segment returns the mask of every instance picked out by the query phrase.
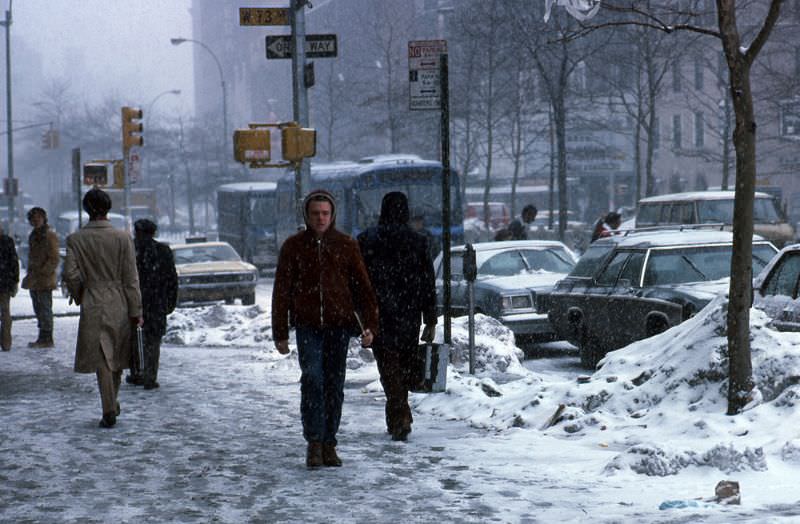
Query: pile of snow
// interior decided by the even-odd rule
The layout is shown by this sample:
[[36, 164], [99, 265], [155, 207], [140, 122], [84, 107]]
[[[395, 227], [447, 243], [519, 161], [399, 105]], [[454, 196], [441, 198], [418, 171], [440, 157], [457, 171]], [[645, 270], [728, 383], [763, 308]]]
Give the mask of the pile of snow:
[[[757, 310], [751, 310], [751, 346], [756, 394], [745, 412], [735, 417], [726, 416], [728, 382], [727, 377], [726, 298], [718, 298], [692, 319], [666, 332], [609, 354], [598, 371], [582, 380], [555, 382], [532, 376], [487, 388], [484, 379], [450, 373], [447, 395], [417, 395], [413, 398], [415, 410], [459, 417], [478, 427], [500, 430], [531, 428], [554, 436], [588, 439], [602, 446], [621, 451], [604, 466], [607, 474], [627, 469], [647, 475], [669, 475], [691, 466], [709, 466], [725, 472], [767, 469], [771, 460], [800, 462], [800, 439], [794, 427], [783, 422], [796, 416], [796, 405], [800, 403], [800, 334], [776, 332], [769, 327], [769, 317]], [[737, 443], [747, 434], [747, 447]]]
[[217, 304], [212, 306], [176, 309], [168, 318], [167, 331], [163, 339], [163, 343], [176, 345], [222, 347], [255, 347], [267, 345], [272, 346], [271, 325], [270, 316], [259, 306], [238, 306]]

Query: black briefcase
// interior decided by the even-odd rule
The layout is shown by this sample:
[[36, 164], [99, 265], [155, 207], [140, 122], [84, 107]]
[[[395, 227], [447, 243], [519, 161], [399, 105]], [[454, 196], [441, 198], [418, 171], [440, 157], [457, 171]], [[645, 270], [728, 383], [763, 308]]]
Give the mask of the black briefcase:
[[447, 368], [449, 361], [449, 349], [447, 345], [441, 344], [430, 343], [428, 344], [420, 344], [415, 348], [414, 361], [414, 372], [411, 391], [419, 393], [427, 393], [444, 392], [446, 388], [446, 382]]

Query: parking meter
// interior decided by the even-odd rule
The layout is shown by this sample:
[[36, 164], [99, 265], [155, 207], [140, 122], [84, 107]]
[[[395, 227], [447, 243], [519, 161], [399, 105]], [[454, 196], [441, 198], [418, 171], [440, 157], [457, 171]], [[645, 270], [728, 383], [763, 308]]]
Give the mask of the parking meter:
[[469, 371], [471, 375], [475, 373], [474, 364], [474, 349], [475, 345], [474, 340], [474, 334], [475, 330], [474, 321], [474, 282], [477, 276], [477, 269], [476, 254], [475, 250], [471, 244], [466, 244], [462, 260], [462, 274], [467, 282], [468, 292], [468, 317], [469, 339]]
[[462, 261], [463, 262], [462, 273], [467, 282], [475, 282], [477, 275], [476, 253], [472, 244], [466, 244]]

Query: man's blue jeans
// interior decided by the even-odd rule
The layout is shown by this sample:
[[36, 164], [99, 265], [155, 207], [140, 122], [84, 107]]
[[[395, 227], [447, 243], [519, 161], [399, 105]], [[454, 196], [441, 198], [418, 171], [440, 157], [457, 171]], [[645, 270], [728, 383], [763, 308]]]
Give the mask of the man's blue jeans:
[[349, 330], [338, 328], [312, 328], [297, 326], [296, 333], [299, 361], [301, 369], [301, 415], [303, 427], [303, 434], [306, 441], [337, 445], [336, 435], [340, 422], [343, 402], [347, 352], [350, 336]]

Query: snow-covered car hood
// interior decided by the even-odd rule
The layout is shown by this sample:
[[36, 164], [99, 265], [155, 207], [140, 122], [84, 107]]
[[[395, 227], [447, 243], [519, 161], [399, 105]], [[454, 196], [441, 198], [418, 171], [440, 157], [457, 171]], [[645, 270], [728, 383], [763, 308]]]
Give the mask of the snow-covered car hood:
[[179, 276], [195, 274], [218, 273], [252, 272], [256, 271], [256, 267], [248, 263], [239, 261], [214, 261], [212, 262], [202, 262], [183, 264], [176, 264], [176, 270]]
[[564, 278], [567, 274], [541, 271], [539, 272], [530, 272], [512, 276], [504, 277], [480, 277], [476, 280], [476, 284], [482, 287], [491, 288], [501, 291], [527, 290], [530, 289], [549, 289], [553, 287], [556, 282]]

